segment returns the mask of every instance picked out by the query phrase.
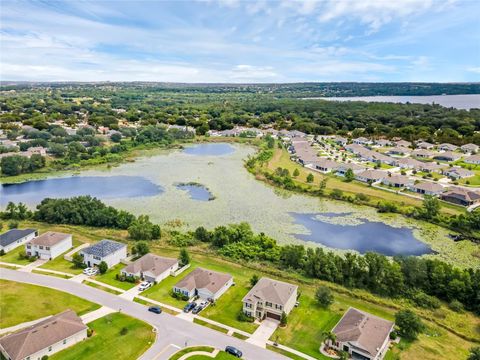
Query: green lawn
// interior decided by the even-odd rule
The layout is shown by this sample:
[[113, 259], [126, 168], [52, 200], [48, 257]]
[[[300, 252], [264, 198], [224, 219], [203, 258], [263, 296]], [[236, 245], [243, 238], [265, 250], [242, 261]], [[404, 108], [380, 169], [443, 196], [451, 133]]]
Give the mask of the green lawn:
[[[155, 335], [152, 331], [152, 327], [144, 322], [120, 313], [113, 313], [88, 324], [94, 331], [93, 336], [80, 343], [79, 343], [52, 356], [48, 359], [55, 360], [109, 360], [113, 359], [118, 360], [136, 359], [148, 349], [153, 343], [155, 339]], [[127, 328], [127, 332], [124, 336], [120, 333], [123, 328]]]
[[12, 263], [22, 265], [26, 265], [30, 263], [30, 261], [26, 259], [19, 259], [19, 254], [24, 252], [26, 248], [22, 245], [17, 248], [10, 251], [4, 255], [0, 257], [0, 261], [3, 262]]
[[34, 320], [50, 315], [54, 315], [67, 309], [71, 309], [75, 311], [80, 315], [98, 309], [100, 306], [67, 293], [43, 287], [4, 280], [0, 280], [0, 328], [9, 327], [17, 324]]
[[61, 255], [56, 258], [47, 262], [41, 266], [40, 265], [41, 268], [53, 270], [72, 274], [78, 274], [82, 273], [82, 269], [74, 267], [73, 263], [64, 259], [63, 255]]
[[116, 279], [116, 274], [120, 274], [120, 270], [124, 268], [126, 265], [121, 263], [107, 270], [108, 271], [104, 274], [95, 275], [93, 279], [124, 290], [128, 290], [135, 286], [135, 284], [133, 283], [127, 282], [123, 282]]
[[114, 290], [104, 286], [99, 285], [95, 283], [88, 281], [83, 281], [83, 284], [99, 289], [103, 291], [111, 293], [117, 295], [121, 294], [121, 292]]
[[[212, 359], [219, 360], [232, 360], [236, 359], [238, 360], [238, 358], [231, 355], [223, 351], [222, 351], [217, 354], [217, 356]], [[190, 360], [210, 360], [213, 358], [208, 356], [202, 355], [194, 355], [194, 356], [187, 358]]]
[[213, 352], [215, 349], [213, 347], [207, 346], [191, 346], [193, 347], [188, 347], [181, 350], [180, 350], [172, 355], [169, 359], [170, 360], [176, 360], [183, 356], [185, 354], [192, 352], [198, 351]]

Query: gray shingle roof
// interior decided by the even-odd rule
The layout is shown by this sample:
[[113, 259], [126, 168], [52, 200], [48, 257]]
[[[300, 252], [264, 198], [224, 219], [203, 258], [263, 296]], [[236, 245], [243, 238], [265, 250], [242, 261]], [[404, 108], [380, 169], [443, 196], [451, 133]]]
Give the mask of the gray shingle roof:
[[262, 301], [266, 301], [285, 306], [293, 294], [295, 294], [298, 286], [284, 282], [279, 281], [264, 277], [262, 277], [252, 289], [245, 296], [242, 301], [245, 302], [250, 302], [254, 303], [261, 299]]
[[12, 229], [0, 235], [0, 246], [4, 247], [9, 245], [17, 241], [17, 240], [37, 231], [36, 229]]
[[88, 254], [89, 254], [100, 257], [104, 257], [109, 255], [119, 250], [124, 247], [126, 247], [126, 244], [121, 243], [111, 240], [101, 240], [101, 241], [89, 247], [82, 250], [83, 253]]

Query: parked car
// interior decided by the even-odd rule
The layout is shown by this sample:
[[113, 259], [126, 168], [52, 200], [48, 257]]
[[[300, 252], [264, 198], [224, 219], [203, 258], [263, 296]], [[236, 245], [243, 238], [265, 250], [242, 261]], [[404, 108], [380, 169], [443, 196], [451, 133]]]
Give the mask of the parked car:
[[187, 313], [193, 310], [196, 306], [197, 305], [193, 302], [189, 302], [191, 303], [187, 303], [184, 308], [183, 311]]
[[145, 281], [141, 283], [139, 287], [139, 291], [144, 291], [153, 286], [153, 284], [151, 282]]
[[88, 276], [92, 276], [97, 274], [98, 273], [98, 269], [96, 268], [88, 267], [83, 270], [83, 274], [84, 274]]
[[197, 314], [202, 310], [204, 309], [204, 306], [200, 305], [196, 305], [194, 309], [192, 311], [193, 314]]
[[148, 308], [148, 311], [152, 312], [156, 314], [160, 314], [162, 313], [162, 309], [161, 308], [156, 306], [153, 306]]
[[241, 358], [243, 354], [242, 353], [240, 350], [232, 346], [227, 346], [224, 351], [236, 357]]

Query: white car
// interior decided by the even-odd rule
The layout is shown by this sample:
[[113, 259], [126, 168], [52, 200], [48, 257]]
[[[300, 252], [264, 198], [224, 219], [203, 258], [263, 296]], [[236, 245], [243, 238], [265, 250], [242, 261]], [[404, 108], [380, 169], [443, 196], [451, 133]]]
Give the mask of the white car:
[[89, 267], [90, 268], [87, 268], [83, 270], [83, 274], [87, 275], [88, 276], [92, 276], [97, 274], [98, 273], [98, 269]]
[[141, 283], [139, 287], [139, 291], [144, 291], [153, 286], [153, 283], [146, 281], [145, 281]]

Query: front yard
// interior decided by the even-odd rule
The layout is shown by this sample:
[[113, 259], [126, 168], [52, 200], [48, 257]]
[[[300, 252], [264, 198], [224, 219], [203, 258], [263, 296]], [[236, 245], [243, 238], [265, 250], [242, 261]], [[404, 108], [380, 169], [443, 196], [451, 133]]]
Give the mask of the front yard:
[[107, 270], [107, 272], [103, 274], [99, 274], [93, 277], [93, 279], [107, 284], [124, 290], [128, 290], [134, 287], [136, 284], [128, 282], [125, 281], [123, 282], [116, 279], [116, 275], [121, 273], [120, 272], [126, 265], [121, 263]]
[[79, 343], [52, 356], [48, 359], [55, 360], [74, 360], [78, 359], [87, 360], [111, 360], [109, 359], [122, 360], [136, 359], [142, 354], [152, 345], [155, 340], [155, 335], [151, 326], [139, 320], [120, 313], [114, 313], [101, 318], [88, 324], [89, 327], [94, 330], [93, 336], [80, 343]]
[[26, 265], [30, 263], [31, 262], [27, 259], [21, 259], [20, 260], [19, 255], [24, 252], [24, 246], [21, 246], [17, 248], [10, 251], [4, 255], [0, 257], [0, 261], [3, 262], [16, 264], [21, 265]]

